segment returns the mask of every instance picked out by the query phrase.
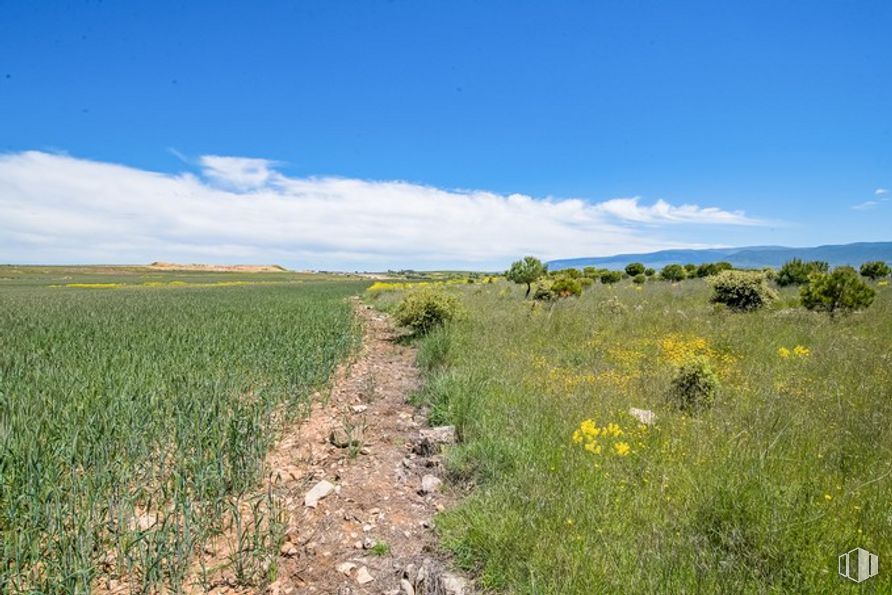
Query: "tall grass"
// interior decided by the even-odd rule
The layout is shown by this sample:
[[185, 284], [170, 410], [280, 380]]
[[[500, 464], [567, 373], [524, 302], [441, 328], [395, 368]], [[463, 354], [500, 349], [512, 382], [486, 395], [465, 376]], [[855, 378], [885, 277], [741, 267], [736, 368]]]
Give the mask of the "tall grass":
[[[472, 496], [437, 521], [444, 539], [461, 563], [477, 572], [484, 587], [523, 593], [668, 593], [695, 592], [774, 593], [837, 592], [848, 585], [837, 574], [837, 555], [860, 545], [884, 558], [892, 555], [892, 295], [883, 287], [869, 311], [835, 320], [794, 307], [796, 293], [785, 291], [776, 308], [739, 315], [709, 304], [709, 290], [698, 280], [674, 285], [663, 282], [590, 288], [581, 298], [564, 300], [551, 307], [523, 300], [522, 290], [501, 283], [462, 290], [468, 316], [421, 340], [419, 362], [427, 369], [428, 381], [420, 399], [430, 404], [437, 423], [455, 423], [464, 442], [450, 453], [449, 467], [455, 480], [477, 484]], [[667, 397], [677, 366], [693, 358], [705, 359], [721, 382], [717, 403], [692, 417], [674, 408]], [[574, 431], [589, 418], [601, 428], [615, 422], [625, 431], [621, 438], [603, 438], [606, 448], [598, 455], [573, 440]], [[629, 407], [652, 409], [658, 415], [657, 425], [644, 431], [628, 413]], [[882, 573], [864, 585], [881, 593], [892, 590], [892, 573]], [[623, 457], [610, 450], [616, 440], [626, 442], [632, 451]]]
[[[326, 380], [358, 336], [345, 297], [362, 287], [350, 282], [305, 282], [301, 284], [170, 288], [106, 289], [53, 288], [23, 280], [0, 289], [0, 592], [87, 593], [99, 575], [124, 577], [138, 590], [181, 587], [196, 549], [210, 535], [221, 530], [221, 518], [238, 516], [239, 503], [255, 492], [264, 455], [276, 438], [275, 423], [282, 411], [294, 415], [312, 392]], [[239, 531], [239, 540], [270, 545], [266, 532], [276, 529], [276, 503], [264, 498], [251, 503], [255, 511], [254, 535]], [[242, 569], [256, 548], [239, 548], [233, 564]]]

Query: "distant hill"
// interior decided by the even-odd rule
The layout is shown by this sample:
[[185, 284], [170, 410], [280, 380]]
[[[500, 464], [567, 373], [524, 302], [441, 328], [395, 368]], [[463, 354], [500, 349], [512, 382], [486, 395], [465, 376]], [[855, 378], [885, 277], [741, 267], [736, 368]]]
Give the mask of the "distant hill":
[[161, 262], [156, 261], [148, 265], [148, 268], [161, 271], [197, 271], [220, 272], [241, 272], [245, 273], [254, 272], [285, 272], [288, 270], [279, 265], [227, 265], [205, 264], [184, 264]]
[[824, 245], [815, 247], [797, 248], [778, 246], [759, 246], [713, 249], [678, 249], [639, 254], [625, 254], [603, 257], [588, 257], [553, 260], [548, 263], [550, 270], [591, 266], [600, 268], [621, 269], [631, 262], [641, 262], [646, 266], [658, 269], [669, 264], [700, 264], [705, 262], [726, 261], [739, 268], [751, 268], [778, 267], [792, 258], [827, 261], [831, 266], [847, 265], [858, 266], [865, 261], [880, 260], [892, 262], [892, 242], [873, 242], [839, 245]]

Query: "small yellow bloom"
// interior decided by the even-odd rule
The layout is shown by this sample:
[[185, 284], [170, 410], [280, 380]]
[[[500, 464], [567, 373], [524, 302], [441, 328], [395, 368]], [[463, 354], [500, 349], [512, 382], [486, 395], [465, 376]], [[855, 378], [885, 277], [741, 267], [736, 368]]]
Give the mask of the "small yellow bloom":
[[807, 357], [811, 354], [809, 348], [801, 345], [796, 345], [793, 349], [793, 354], [799, 357]]
[[825, 494], [824, 495], [824, 499], [828, 501], [832, 500], [833, 496], [831, 494], [827, 493]]
[[785, 347], [780, 347], [778, 350], [778, 356], [785, 359], [790, 357], [791, 353], [791, 351]]
[[616, 442], [614, 445], [614, 449], [615, 453], [619, 456], [624, 456], [628, 455], [631, 449], [628, 443], [624, 442]]

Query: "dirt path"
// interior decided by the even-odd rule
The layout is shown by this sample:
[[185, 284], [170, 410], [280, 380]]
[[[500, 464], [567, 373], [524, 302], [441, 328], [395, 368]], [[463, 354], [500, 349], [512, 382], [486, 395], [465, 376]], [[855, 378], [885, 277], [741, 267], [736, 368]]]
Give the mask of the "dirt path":
[[[451, 428], [425, 429], [425, 417], [407, 401], [419, 384], [414, 348], [394, 341], [398, 334], [389, 318], [354, 299], [353, 308], [365, 327], [362, 349], [353, 361], [337, 370], [329, 399], [315, 402], [308, 418], [288, 432], [268, 457], [269, 468], [274, 471], [274, 491], [285, 499], [288, 526], [278, 562], [277, 580], [266, 591], [273, 594], [324, 593], [458, 594], [471, 592], [463, 578], [444, 571], [436, 555], [431, 519], [452, 497], [438, 483], [442, 471], [436, 443], [448, 440]], [[215, 581], [213, 593], [249, 593], [254, 591], [237, 587], [225, 574]], [[312, 493], [326, 494], [313, 507]]]

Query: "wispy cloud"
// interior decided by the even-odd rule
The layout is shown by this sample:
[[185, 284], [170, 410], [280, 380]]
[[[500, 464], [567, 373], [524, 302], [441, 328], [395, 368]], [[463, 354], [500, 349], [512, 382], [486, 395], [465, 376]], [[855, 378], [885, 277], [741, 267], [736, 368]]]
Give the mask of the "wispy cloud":
[[438, 266], [501, 267], [517, 256], [531, 253], [547, 258], [703, 246], [661, 235], [678, 224], [705, 225], [753, 225], [759, 223], [742, 212], [692, 205], [673, 206], [661, 200], [647, 206], [637, 197], [594, 203], [579, 199], [538, 199], [520, 194], [504, 195], [483, 191], [453, 191], [404, 182], [333, 178], [300, 178], [284, 176], [270, 160], [215, 156], [200, 157], [200, 173], [164, 174], [40, 151], [0, 155], [0, 261], [31, 262], [147, 262], [155, 259], [218, 262], [279, 262], [301, 268], [379, 269], [395, 266], [434, 267]]
[[645, 223], [686, 223], [709, 224], [750, 225], [762, 224], [758, 220], [747, 217], [743, 211], [735, 211], [731, 212], [716, 208], [702, 208], [696, 205], [687, 205], [674, 206], [661, 199], [649, 206], [640, 205], [640, 197], [612, 199], [598, 204], [594, 208], [598, 211], [624, 220]]
[[880, 201], [869, 200], [853, 206], [851, 208], [855, 210], [866, 210], [871, 209], [878, 205]]
[[885, 188], [876, 188], [874, 192], [875, 195], [879, 196], [883, 195], [887, 195], [889, 192], [889, 190]]

